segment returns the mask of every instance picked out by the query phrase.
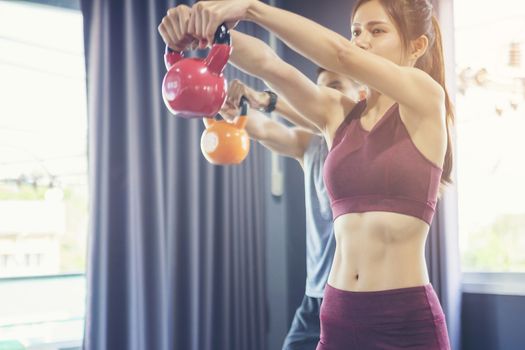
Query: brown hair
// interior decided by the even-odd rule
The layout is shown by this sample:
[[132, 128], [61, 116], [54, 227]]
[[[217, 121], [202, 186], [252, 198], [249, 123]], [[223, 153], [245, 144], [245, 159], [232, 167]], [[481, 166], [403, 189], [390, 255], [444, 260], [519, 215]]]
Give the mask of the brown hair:
[[[446, 122], [447, 136], [447, 147], [443, 167], [441, 182], [444, 185], [452, 182], [451, 175], [453, 161], [452, 144], [450, 127], [454, 121], [454, 113], [452, 103], [445, 85], [445, 71], [441, 32], [437, 18], [433, 14], [433, 9], [431, 3], [427, 0], [378, 0], [396, 26], [400, 34], [401, 39], [407, 50], [409, 49], [411, 41], [423, 35], [427, 36], [429, 43], [428, 48], [424, 55], [420, 57], [416, 62], [415, 67], [420, 69], [427, 73], [437, 82], [441, 85], [445, 93]], [[358, 8], [362, 5], [373, 0], [357, 0], [354, 6], [352, 14], [352, 21]]]

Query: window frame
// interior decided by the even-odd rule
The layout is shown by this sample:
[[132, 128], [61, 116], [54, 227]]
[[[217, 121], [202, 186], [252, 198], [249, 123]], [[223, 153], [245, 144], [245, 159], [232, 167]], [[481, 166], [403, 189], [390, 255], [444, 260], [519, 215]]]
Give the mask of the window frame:
[[525, 296], [525, 272], [462, 272], [462, 293], [477, 294], [503, 295], [520, 296]]

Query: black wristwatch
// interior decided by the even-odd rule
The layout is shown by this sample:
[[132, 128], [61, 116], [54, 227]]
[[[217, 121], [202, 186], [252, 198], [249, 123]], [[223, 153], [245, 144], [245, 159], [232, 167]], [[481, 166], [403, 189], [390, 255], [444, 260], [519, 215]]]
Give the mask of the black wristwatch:
[[269, 90], [265, 90], [264, 92], [265, 92], [269, 95], [270, 99], [269, 102], [267, 106], [263, 108], [263, 111], [266, 113], [270, 113], [274, 111], [276, 107], [277, 101], [277, 96], [274, 92]]

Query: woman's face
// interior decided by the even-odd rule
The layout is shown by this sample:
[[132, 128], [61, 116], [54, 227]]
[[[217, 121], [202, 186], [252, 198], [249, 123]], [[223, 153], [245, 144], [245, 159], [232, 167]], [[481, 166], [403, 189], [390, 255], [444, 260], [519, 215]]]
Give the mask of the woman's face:
[[380, 3], [376, 0], [372, 0], [361, 5], [356, 12], [351, 26], [352, 40], [355, 44], [365, 50], [383, 57], [399, 65], [408, 65], [408, 60], [406, 60], [405, 50], [400, 36], [396, 27]]

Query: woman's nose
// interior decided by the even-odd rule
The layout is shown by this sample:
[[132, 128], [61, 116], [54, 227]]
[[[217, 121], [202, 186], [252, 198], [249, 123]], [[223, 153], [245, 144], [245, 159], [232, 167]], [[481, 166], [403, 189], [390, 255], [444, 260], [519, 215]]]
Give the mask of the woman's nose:
[[363, 49], [367, 50], [370, 46], [370, 36], [365, 32], [362, 33], [354, 39], [355, 42], [357, 46]]

